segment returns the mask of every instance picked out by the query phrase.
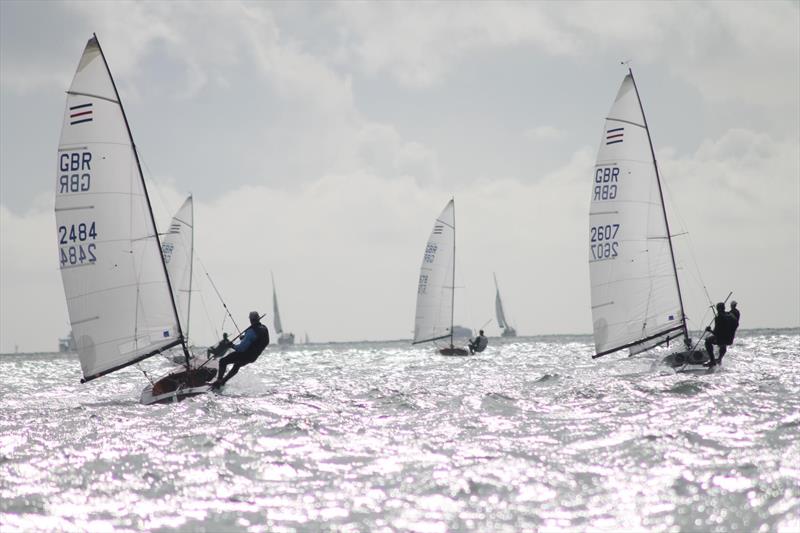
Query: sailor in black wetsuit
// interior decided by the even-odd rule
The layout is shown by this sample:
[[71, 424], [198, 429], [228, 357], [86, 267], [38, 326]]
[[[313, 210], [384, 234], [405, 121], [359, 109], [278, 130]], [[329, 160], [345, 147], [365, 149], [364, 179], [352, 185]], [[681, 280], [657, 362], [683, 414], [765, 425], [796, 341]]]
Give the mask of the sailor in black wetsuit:
[[[269, 335], [267, 327], [260, 323], [260, 318], [257, 311], [253, 311], [249, 315], [251, 326], [247, 331], [241, 342], [237, 345], [230, 344], [234, 351], [220, 359], [218, 375], [217, 380], [212, 384], [213, 388], [218, 389], [222, 387], [227, 381], [237, 374], [240, 368], [255, 361], [269, 344]], [[225, 367], [231, 363], [233, 367], [227, 375], [225, 375]]]
[[729, 312], [735, 317], [736, 321], [736, 325], [734, 329], [734, 335], [737, 328], [738, 329], [740, 318], [740, 312], [737, 307], [738, 305], [737, 301], [732, 301], [730, 305], [731, 308]]
[[484, 331], [480, 329], [478, 336], [468, 344], [469, 349], [471, 354], [477, 353], [484, 351], [488, 344], [488, 339], [484, 335]]
[[[716, 366], [723, 358], [727, 350], [727, 346], [732, 344], [736, 328], [738, 323], [734, 315], [725, 311], [725, 304], [720, 302], [716, 305], [717, 313], [714, 322], [714, 330], [707, 326], [706, 331], [713, 333], [705, 340], [705, 346], [710, 358], [709, 367]], [[713, 349], [714, 344], [719, 347], [719, 360], [715, 360]]]

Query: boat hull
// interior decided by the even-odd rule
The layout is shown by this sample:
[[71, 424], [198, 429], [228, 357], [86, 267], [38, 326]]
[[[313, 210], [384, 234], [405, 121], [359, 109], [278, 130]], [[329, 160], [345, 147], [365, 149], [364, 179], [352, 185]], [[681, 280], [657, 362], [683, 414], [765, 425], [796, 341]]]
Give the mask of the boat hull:
[[662, 360], [662, 363], [673, 368], [681, 367], [687, 365], [702, 365], [708, 363], [710, 359], [707, 352], [699, 350], [693, 350], [674, 353], [667, 356]]
[[439, 350], [439, 354], [445, 356], [466, 356], [470, 355], [468, 350], [462, 348], [450, 347], [448, 348], [443, 348]]
[[211, 383], [217, 376], [217, 361], [213, 360], [204, 366], [192, 369], [188, 372], [183, 368], [177, 369], [143, 389], [140, 398], [140, 404], [149, 405], [159, 403], [176, 403], [188, 397], [206, 393], [211, 390]]
[[508, 327], [503, 330], [501, 334], [501, 337], [508, 338], [516, 337], [517, 335], [516, 331], [514, 328]]
[[295, 336], [291, 332], [287, 334], [281, 334], [278, 339], [278, 345], [285, 346], [294, 345], [295, 341]]

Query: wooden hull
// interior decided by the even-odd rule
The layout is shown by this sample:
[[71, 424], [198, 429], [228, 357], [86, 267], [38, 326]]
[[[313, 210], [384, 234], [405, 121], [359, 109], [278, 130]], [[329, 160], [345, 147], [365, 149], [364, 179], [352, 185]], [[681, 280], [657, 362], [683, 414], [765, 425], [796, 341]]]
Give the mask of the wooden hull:
[[217, 365], [215, 360], [200, 368], [194, 368], [187, 372], [184, 368], [178, 369], [163, 377], [153, 384], [143, 388], [140, 398], [140, 403], [147, 405], [158, 403], [175, 403], [189, 397], [205, 393], [211, 391], [211, 383], [217, 376]]
[[470, 355], [468, 350], [462, 348], [450, 347], [448, 348], [443, 348], [439, 350], [439, 354], [445, 356], [466, 356]]
[[662, 360], [662, 363], [673, 368], [681, 367], [685, 365], [702, 365], [709, 362], [710, 360], [708, 353], [703, 350], [696, 350], [692, 351], [686, 351], [674, 353], [667, 356]]

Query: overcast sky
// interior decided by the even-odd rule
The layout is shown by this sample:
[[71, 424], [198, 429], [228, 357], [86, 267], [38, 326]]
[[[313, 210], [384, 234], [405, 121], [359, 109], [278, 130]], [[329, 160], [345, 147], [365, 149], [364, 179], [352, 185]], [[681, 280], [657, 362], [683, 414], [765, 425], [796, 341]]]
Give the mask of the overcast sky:
[[[733, 291], [743, 313], [743, 327], [800, 326], [800, 12], [797, 2], [456, 3], [20, 2], [1, 1], [0, 10], [0, 351], [53, 351], [70, 326], [59, 272], [53, 206], [57, 151], [66, 91], [88, 38], [96, 31], [118, 86], [142, 160], [159, 226], [163, 229], [189, 192], [194, 193], [197, 253], [240, 322], [252, 308], [271, 313], [270, 269], [275, 273], [285, 328], [315, 340], [411, 338], [420, 261], [435, 217], [455, 195], [458, 244], [456, 322], [477, 328], [493, 317], [493, 271], [498, 275], [508, 314], [521, 335], [591, 331], [587, 238], [592, 172], [605, 118], [625, 72], [620, 60], [632, 61], [667, 191], [674, 233], [689, 232], [676, 240], [691, 326], [699, 328], [708, 304], [703, 283], [714, 302]], [[199, 270], [192, 328], [197, 343], [210, 343], [221, 322], [221, 306]], [[486, 333], [499, 333], [493, 320]]]

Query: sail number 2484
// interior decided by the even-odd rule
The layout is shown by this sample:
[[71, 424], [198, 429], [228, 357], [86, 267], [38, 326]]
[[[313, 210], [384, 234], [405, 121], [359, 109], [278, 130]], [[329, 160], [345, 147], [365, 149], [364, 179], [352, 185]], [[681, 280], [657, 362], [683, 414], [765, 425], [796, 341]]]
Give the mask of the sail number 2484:
[[96, 260], [95, 250], [97, 245], [93, 242], [97, 237], [96, 224], [93, 220], [92, 222], [58, 226], [58, 231], [60, 263], [63, 268], [68, 265], [72, 266], [90, 263], [94, 263]]
[[621, 224], [608, 224], [604, 225], [593, 226], [590, 228], [591, 238], [591, 242], [590, 247], [592, 255], [592, 260], [599, 260], [615, 258], [618, 254], [619, 242], [615, 240]]

